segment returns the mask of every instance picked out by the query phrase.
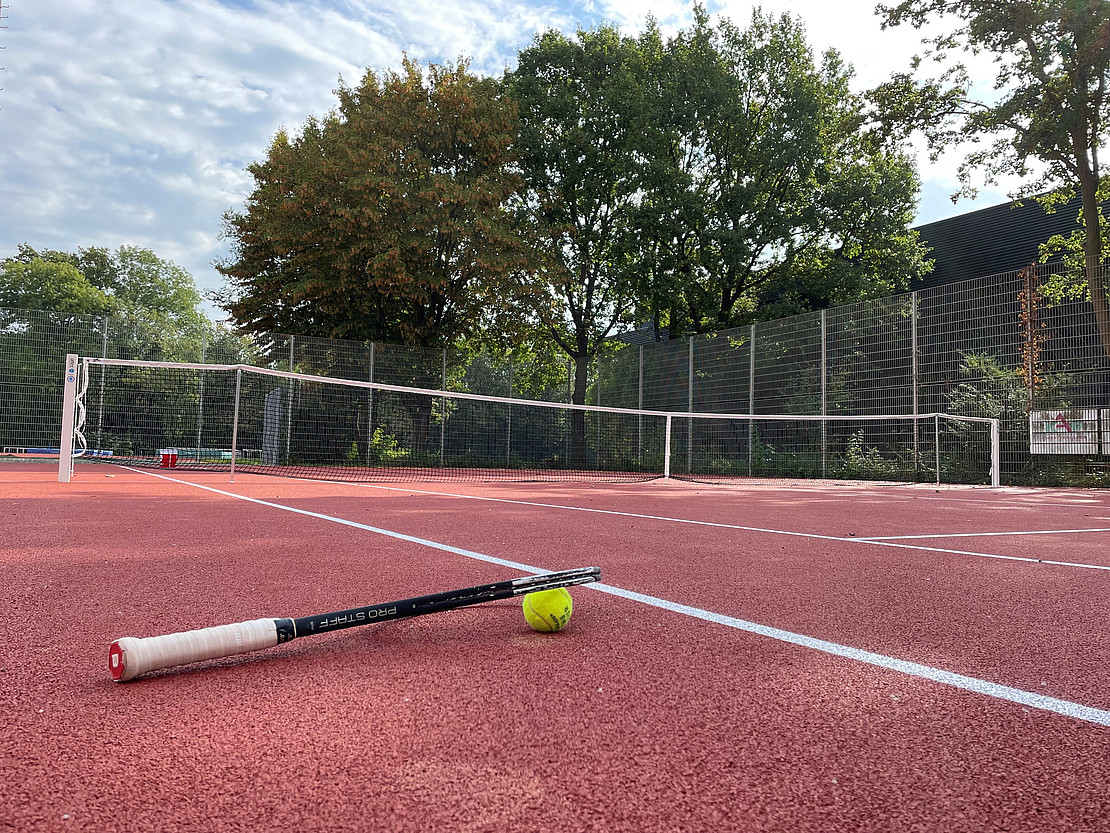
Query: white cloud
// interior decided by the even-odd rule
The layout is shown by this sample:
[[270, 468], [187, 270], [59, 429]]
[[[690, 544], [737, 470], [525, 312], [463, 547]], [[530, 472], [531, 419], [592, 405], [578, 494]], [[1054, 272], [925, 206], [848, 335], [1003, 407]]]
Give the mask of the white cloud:
[[[692, 4], [678, 0], [596, 0], [424, 0], [402, 3], [379, 0], [114, 0], [109, 4], [37, 0], [8, 9], [0, 110], [0, 256], [13, 252], [21, 241], [39, 247], [142, 245], [188, 269], [206, 290], [222, 283], [210, 263], [224, 251], [218, 238], [222, 213], [241, 205], [252, 183], [244, 167], [260, 158], [279, 127], [293, 128], [332, 109], [339, 77], [354, 85], [368, 69], [398, 68], [403, 50], [420, 62], [469, 57], [475, 71], [499, 74], [537, 32], [553, 27], [567, 32], [605, 20], [638, 33], [649, 10], [667, 33], [692, 21]], [[871, 84], [906, 64], [916, 47], [914, 31], [880, 33], [871, 0], [766, 0], [765, 10], [801, 14], [816, 49], [837, 48], [859, 70], [860, 84]], [[707, 6], [746, 25], [753, 3], [725, 0]], [[934, 194], [952, 179], [953, 161], [922, 169]]]

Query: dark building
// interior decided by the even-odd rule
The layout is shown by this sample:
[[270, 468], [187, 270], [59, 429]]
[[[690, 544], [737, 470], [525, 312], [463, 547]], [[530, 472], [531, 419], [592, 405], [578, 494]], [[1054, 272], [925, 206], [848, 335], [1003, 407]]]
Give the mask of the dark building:
[[1032, 199], [989, 207], [916, 227], [923, 241], [931, 250], [929, 257], [936, 262], [933, 271], [912, 285], [910, 289], [920, 289], [1023, 269], [1038, 258], [1039, 246], [1054, 235], [1068, 235], [1077, 228], [1081, 202], [1078, 196], [1049, 215], [1040, 204]]

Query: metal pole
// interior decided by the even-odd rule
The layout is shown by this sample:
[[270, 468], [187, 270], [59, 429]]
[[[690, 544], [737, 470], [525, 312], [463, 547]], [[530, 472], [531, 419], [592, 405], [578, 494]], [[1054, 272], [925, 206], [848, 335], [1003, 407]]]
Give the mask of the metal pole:
[[[507, 405], [507, 425], [506, 448], [506, 466], [511, 467], [512, 416], [512, 405]], [[513, 398], [513, 358], [510, 356], [508, 368], [508, 386], [509, 390], [508, 395], [509, 400]]]
[[241, 378], [242, 369], [236, 369], [236, 384], [233, 417], [233, 426], [230, 475], [229, 482], [234, 482], [234, 478], [237, 454], [237, 444], [238, 424], [240, 404]]
[[912, 392], [912, 404], [913, 414], [915, 418], [913, 422], [914, 462], [916, 470], [919, 464], [919, 437], [920, 429], [919, 422], [917, 418], [920, 412], [919, 407], [919, 376], [918, 353], [918, 294], [915, 290], [911, 295], [911, 354], [912, 372], [911, 376]]
[[[440, 438], [440, 465], [442, 468], [445, 464], [445, 431], [447, 416], [447, 402], [446, 397], [441, 397], [441, 412], [440, 419], [441, 423]], [[442, 354], [442, 381], [441, 390], [447, 391], [447, 349], [443, 347]]]
[[[288, 465], [291, 454], [291, 431], [292, 413], [294, 389], [294, 382], [290, 380], [288, 388], [287, 416], [286, 433], [286, 450], [285, 461]], [[295, 372], [294, 367], [294, 358], [295, 336], [289, 336], [289, 373]]]
[[[368, 408], [368, 421], [366, 451], [366, 463], [368, 467], [372, 462], [371, 458], [374, 428], [373, 426], [374, 400], [374, 388], [368, 390], [369, 403]], [[374, 377], [375, 343], [371, 341], [370, 345], [369, 368], [369, 375], [368, 382], [373, 383]]]
[[670, 478], [671, 442], [672, 414], [667, 413], [665, 423], [665, 438], [664, 461], [664, 471], [663, 476], [665, 481]]
[[996, 488], [1000, 486], [1001, 453], [1000, 452], [1000, 422], [997, 418], [991, 421], [991, 470], [990, 474], [991, 482], [991, 486]]
[[[67, 354], [64, 374], [61, 434], [59, 438], [59, 482], [70, 483], [73, 472], [73, 444], [77, 414], [77, 397], [80, 369], [77, 354]], [[84, 371], [87, 373], [87, 364]]]
[[[823, 417], [828, 415], [827, 405], [827, 310], [822, 309], [820, 315], [821, 345], [821, 413]], [[827, 420], [821, 420], [822, 478], [827, 477], [827, 461], [828, 453]]]
[[[102, 365], [100, 375], [99, 398], [98, 404], [97, 447], [99, 449], [103, 448], [102, 439], [102, 431], [104, 403], [106, 366]], [[108, 325], [109, 319], [106, 315], [103, 319], [103, 337], [102, 358], [107, 358], [108, 346]]]
[[[639, 354], [638, 361], [638, 399], [637, 410], [643, 410], [643, 372], [644, 346], [640, 345], [638, 349]], [[637, 418], [638, 424], [638, 462], [643, 465], [643, 416], [639, 414]]]
[[[693, 414], [694, 408], [694, 337], [690, 336], [688, 340], [688, 412]], [[693, 420], [692, 417], [688, 419], [687, 438], [687, 472], [692, 471], [693, 433]]]
[[[196, 460], [199, 462], [201, 455], [202, 436], [204, 400], [204, 391], [205, 371], [199, 371], [198, 398], [197, 432], [196, 451]], [[203, 365], [206, 359], [206, 332], [202, 331], [202, 335], [200, 360]]]
[[935, 449], [936, 477], [936, 484], [940, 486], [941, 478], [941, 464], [939, 419], [940, 419], [939, 414], [934, 417]]
[[[748, 414], [755, 414], [755, 377], [756, 355], [756, 326], [752, 323], [750, 331], [749, 385], [749, 393]], [[753, 448], [755, 429], [754, 420], [749, 419], [748, 456], [748, 475], [752, 476], [753, 458]]]
[[[599, 469], [601, 465], [601, 448], [602, 442], [601, 427], [602, 429], [600, 415], [595, 416], [596, 435], [595, 452], [595, 464]], [[599, 351], [597, 358], [596, 382], [597, 386], [597, 406], [601, 408], [602, 402], [602, 356]]]

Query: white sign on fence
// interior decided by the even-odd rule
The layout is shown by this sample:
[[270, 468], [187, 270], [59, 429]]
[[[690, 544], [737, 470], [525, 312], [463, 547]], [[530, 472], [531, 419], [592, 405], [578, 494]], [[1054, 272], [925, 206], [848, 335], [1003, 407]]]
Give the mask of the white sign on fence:
[[[1099, 409], [1058, 409], [1034, 411], [1030, 414], [1030, 453], [1035, 454], [1071, 454], [1090, 455], [1099, 453]], [[1108, 425], [1104, 422], [1104, 435]]]

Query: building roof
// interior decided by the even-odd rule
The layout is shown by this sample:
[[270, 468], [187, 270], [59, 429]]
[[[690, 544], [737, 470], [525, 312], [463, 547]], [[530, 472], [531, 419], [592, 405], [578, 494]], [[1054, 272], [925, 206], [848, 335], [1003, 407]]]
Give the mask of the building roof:
[[925, 245], [931, 249], [929, 257], [936, 262], [933, 271], [912, 285], [914, 290], [1023, 269], [1038, 258], [1038, 246], [1057, 234], [1069, 235], [1077, 226], [1081, 202], [1078, 195], [1049, 215], [1039, 203], [1031, 199], [994, 206], [916, 227]]

